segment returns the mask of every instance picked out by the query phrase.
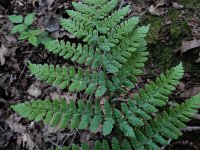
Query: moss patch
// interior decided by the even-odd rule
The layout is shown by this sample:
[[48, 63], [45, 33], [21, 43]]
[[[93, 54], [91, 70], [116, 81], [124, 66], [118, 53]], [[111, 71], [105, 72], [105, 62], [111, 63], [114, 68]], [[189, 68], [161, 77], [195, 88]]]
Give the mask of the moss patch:
[[186, 8], [195, 9], [199, 9], [200, 7], [200, 1], [198, 0], [180, 0], [181, 4], [183, 4]]
[[[188, 25], [188, 19], [192, 17], [193, 17], [194, 13], [193, 11], [183, 10], [185, 11], [189, 11], [184, 16], [183, 18], [182, 12], [181, 10], [177, 10], [173, 7], [169, 7], [168, 9], [168, 13], [166, 16], [162, 17], [154, 16], [148, 13], [142, 23], [145, 24], [151, 24], [149, 33], [147, 37], [147, 41], [149, 46], [150, 56], [155, 65], [164, 70], [168, 69], [178, 63], [178, 62], [183, 57], [178, 54], [176, 55], [173, 51], [181, 46], [182, 40], [187, 39], [192, 39], [192, 36], [190, 28]], [[166, 21], [172, 22], [170, 24], [166, 24]], [[192, 64], [196, 60], [190, 60]]]
[[160, 17], [154, 16], [149, 15], [145, 21], [143, 22], [148, 23], [152, 26], [150, 26], [150, 30], [147, 37], [147, 42], [150, 43], [156, 44], [159, 39], [159, 35], [160, 31], [164, 24], [164, 19]]

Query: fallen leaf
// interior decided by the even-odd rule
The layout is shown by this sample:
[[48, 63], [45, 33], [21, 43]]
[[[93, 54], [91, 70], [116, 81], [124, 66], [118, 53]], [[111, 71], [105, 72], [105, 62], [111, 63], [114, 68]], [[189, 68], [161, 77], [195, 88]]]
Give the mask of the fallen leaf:
[[[23, 147], [25, 147], [29, 150], [34, 150], [35, 149], [36, 145], [31, 138], [29, 134], [26, 133], [22, 135], [22, 139], [23, 143], [22, 142]], [[38, 148], [39, 147], [36, 148], [37, 150]]]
[[199, 93], [200, 93], [200, 86], [196, 86], [192, 87], [186, 90], [182, 93], [181, 94], [180, 96], [184, 98], [188, 98], [193, 96]]
[[193, 39], [195, 40], [187, 41], [182, 41], [182, 43], [181, 47], [174, 50], [174, 52], [182, 51], [180, 52], [182, 53], [187, 52], [187, 51], [192, 49], [195, 48], [200, 47], [200, 40]]
[[20, 146], [22, 143], [22, 146], [28, 150], [34, 150], [32, 149], [39, 150], [38, 146], [34, 143], [30, 135], [30, 134], [27, 133], [27, 128], [21, 124], [15, 121], [15, 119], [14, 115], [10, 115], [10, 116], [6, 121], [6, 122], [11, 129], [15, 132], [19, 134], [17, 138], [17, 142]]
[[175, 9], [182, 9], [184, 6], [176, 2], [173, 2], [172, 4]]
[[200, 19], [196, 17], [192, 17], [194, 18], [190, 18], [188, 21], [188, 26], [190, 27], [192, 34], [194, 38], [195, 39], [199, 39], [200, 37]]
[[194, 48], [200, 47], [200, 40], [199, 40], [193, 39], [195, 40], [187, 41], [182, 41], [182, 44], [180, 50], [181, 48], [181, 53], [183, 53]]
[[156, 5], [156, 9], [157, 8], [159, 7], [167, 4], [167, 0], [159, 0]]
[[47, 4], [49, 8], [51, 7], [54, 1], [55, 0], [47, 0]]
[[28, 92], [31, 96], [38, 97], [41, 95], [42, 91], [40, 88], [40, 85], [37, 81], [36, 83], [32, 84], [28, 90]]
[[47, 16], [45, 16], [43, 22], [44, 29], [49, 32], [53, 32], [59, 30], [60, 28], [59, 22], [56, 18], [49, 15]]
[[0, 51], [0, 60], [1, 66], [4, 65], [5, 61], [5, 56], [8, 56], [8, 49], [6, 47], [5, 48], [3, 44], [1, 44]]
[[166, 12], [164, 8], [160, 9], [157, 8], [159, 7], [152, 5], [150, 6], [148, 12], [149, 10], [150, 14], [158, 16], [164, 16], [162, 15], [166, 14]]

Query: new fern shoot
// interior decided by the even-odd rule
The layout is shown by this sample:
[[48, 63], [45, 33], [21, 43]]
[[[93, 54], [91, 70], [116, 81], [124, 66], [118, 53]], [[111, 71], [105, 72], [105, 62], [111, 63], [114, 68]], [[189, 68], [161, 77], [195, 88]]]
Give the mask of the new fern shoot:
[[[83, 97], [88, 97], [89, 100], [75, 99], [68, 102], [64, 99], [58, 100], [33, 100], [11, 106], [11, 108], [24, 118], [36, 121], [43, 121], [53, 127], [76, 129], [94, 132], [101, 126], [103, 138], [96, 141], [92, 147], [85, 143], [81, 143], [77, 145], [71, 145], [62, 149], [69, 149], [76, 150], [80, 149], [85, 150], [91, 149], [98, 150], [131, 150], [133, 149], [138, 150], [147, 149], [159, 150], [164, 145], [168, 144], [168, 139], [176, 139], [182, 134], [180, 129], [186, 127], [185, 123], [190, 120], [200, 106], [200, 94], [197, 95], [173, 107], [170, 107], [164, 111], [160, 111], [162, 107], [165, 107], [169, 100], [169, 96], [179, 83], [184, 73], [182, 63], [157, 77], [155, 81], [151, 81], [147, 84], [130, 98], [120, 96], [132, 89], [137, 82], [137, 77], [143, 73], [143, 69], [148, 55], [145, 38], [149, 30], [149, 26], [137, 26], [140, 20], [139, 17], [133, 17], [126, 19], [130, 11], [129, 5], [117, 10], [118, 0], [83, 0], [80, 2], [71, 2], [75, 10], [66, 10], [70, 18], [61, 18], [60, 23], [62, 27], [82, 42], [78, 43], [72, 43], [68, 41], [60, 40], [56, 40], [45, 43], [46, 50], [76, 64], [76, 66], [67, 67], [60, 64], [55, 66], [50, 64], [35, 64], [29, 61], [29, 68], [32, 74], [38, 79], [58, 87], [66, 91], [71, 92], [82, 93]], [[104, 104], [100, 103], [101, 100], [104, 99]], [[115, 103], [117, 99], [121, 103]]]

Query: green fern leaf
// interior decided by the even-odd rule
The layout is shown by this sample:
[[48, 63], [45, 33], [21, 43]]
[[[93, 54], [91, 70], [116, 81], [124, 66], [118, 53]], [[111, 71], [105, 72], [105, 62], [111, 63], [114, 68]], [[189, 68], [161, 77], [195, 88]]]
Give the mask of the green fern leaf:
[[103, 124], [103, 134], [104, 136], [108, 135], [112, 132], [113, 126], [115, 123], [114, 119], [113, 118], [113, 113], [110, 105], [108, 101], [105, 101], [104, 107], [105, 111], [105, 120]]

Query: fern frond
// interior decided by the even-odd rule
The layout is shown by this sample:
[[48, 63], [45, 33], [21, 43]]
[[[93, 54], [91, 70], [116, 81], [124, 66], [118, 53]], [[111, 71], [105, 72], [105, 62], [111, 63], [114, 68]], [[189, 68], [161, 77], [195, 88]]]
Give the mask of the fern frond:
[[[121, 41], [127, 37], [128, 37], [129, 33], [131, 33], [136, 26], [139, 22], [139, 18], [137, 17], [133, 17], [128, 20], [121, 23], [112, 29], [111, 30], [111, 31], [107, 33], [108, 38], [110, 42], [114, 42], [116, 45], [115, 39], [118, 39], [119, 42], [119, 40]], [[138, 32], [141, 34], [144, 32], [140, 31]]]
[[69, 32], [74, 35], [78, 38], [83, 38], [83, 41], [86, 42], [93, 43], [93, 42], [95, 43], [96, 42], [95, 38], [97, 34], [97, 30], [94, 30], [88, 26], [84, 26], [81, 22], [78, 22], [74, 20], [61, 18], [60, 21], [61, 26], [63, 26], [63, 28]]
[[105, 136], [110, 134], [113, 128], [113, 126], [115, 123], [114, 119], [113, 118], [113, 112], [111, 107], [108, 101], [105, 101], [104, 110], [105, 108], [105, 120], [103, 124], [103, 135]]
[[[113, 66], [115, 67], [114, 73], [116, 73], [116, 75], [112, 77], [112, 81], [117, 88], [115, 90], [120, 87], [124, 86], [130, 88], [130, 89], [134, 88], [134, 85], [137, 81], [137, 76], [141, 74], [142, 74], [145, 63], [147, 60], [148, 52], [146, 51], [146, 47], [139, 47], [133, 54], [125, 52], [122, 54], [125, 55], [121, 57], [118, 59], [122, 59], [122, 61], [125, 61], [121, 63], [117, 60], [121, 65], [122, 64], [124, 65], [120, 68], [117, 68], [117, 66]], [[124, 57], [129, 57], [131, 58], [126, 58]], [[115, 57], [116, 59], [118, 58], [116, 57]], [[114, 58], [112, 59], [115, 60]], [[119, 54], [118, 56], [120, 56]], [[129, 55], [126, 55], [127, 54]], [[112, 89], [112, 86], [111, 87]]]
[[148, 113], [157, 112], [156, 106], [164, 106], [168, 100], [168, 97], [175, 88], [179, 82], [183, 75], [183, 68], [182, 64], [179, 64], [179, 65], [166, 72], [165, 74], [162, 74], [158, 77], [157, 77], [155, 82], [151, 82], [148, 84], [146, 84], [144, 88], [139, 90], [139, 93], [134, 95], [134, 98], [140, 108], [141, 108]]
[[117, 11], [116, 11], [109, 16], [103, 20], [99, 21], [99, 24], [101, 24], [101, 26], [105, 28], [106, 26], [106, 30], [105, 30], [101, 33], [107, 33], [108, 31], [109, 30], [117, 25], [118, 25], [119, 22], [127, 15], [129, 10], [129, 6], [125, 6], [127, 7], [124, 7], [121, 9]]
[[[107, 140], [104, 139], [101, 143], [99, 140], [95, 141], [94, 146], [95, 147], [90, 147], [89, 149], [89, 145], [87, 143], [83, 143], [79, 146], [74, 144], [73, 145], [70, 149], [70, 147], [65, 147], [65, 149], [63, 148], [64, 149], [57, 148], [56, 150], [69, 150], [67, 149], [72, 150], [122, 150], [120, 149], [127, 150], [131, 150], [131, 146], [129, 142], [126, 139], [121, 142], [124, 144], [120, 144], [118, 140], [116, 138], [112, 138], [112, 141], [111, 142]], [[108, 144], [111, 143], [111, 145]], [[126, 149], [123, 149], [124, 148]]]
[[90, 129], [92, 132], [96, 131], [97, 127], [98, 128], [102, 121], [102, 115], [101, 111], [100, 102], [96, 100], [95, 102], [94, 115], [93, 119], [91, 121], [90, 125]]
[[108, 89], [105, 86], [106, 82], [106, 78], [104, 73], [102, 72], [96, 73], [98, 72], [93, 71], [92, 75], [89, 71], [83, 71], [83, 69], [79, 68], [77, 72], [73, 67], [66, 68], [65, 66], [61, 67], [58, 65], [56, 66], [44, 64], [44, 65], [39, 64], [35, 64], [29, 63], [29, 68], [32, 74], [36, 76], [37, 79], [41, 80], [53, 85], [53, 86], [57, 86], [61, 88], [62, 89], [69, 88], [67, 89], [71, 92], [76, 91], [76, 92], [85, 90], [85, 94], [95, 94], [96, 97], [100, 97], [103, 96]]
[[128, 123], [125, 119], [121, 118], [123, 117], [120, 111], [116, 109], [114, 110], [115, 116], [117, 119], [118, 124], [119, 122], [119, 127], [122, 132], [123, 132], [125, 136], [131, 137], [135, 137], [135, 133], [133, 129]]
[[145, 146], [148, 149], [160, 149], [158, 145], [160, 144], [163, 145], [169, 144], [168, 143], [166, 139], [176, 139], [182, 134], [180, 130], [185, 127], [186, 127], [185, 122], [187, 122], [197, 113], [197, 109], [200, 108], [200, 94], [198, 94], [182, 103], [175, 106], [176, 107], [171, 107], [167, 110], [162, 112], [163, 113], [156, 115], [158, 116], [149, 123], [151, 124], [146, 124], [143, 129], [142, 131], [136, 131], [137, 139], [139, 140], [133, 139], [132, 140], [132, 144], [135, 149], [140, 148]]
[[90, 101], [85, 102], [81, 100], [77, 101], [78, 105], [77, 107], [75, 103], [72, 99], [68, 104], [65, 99], [61, 99], [63, 100], [52, 100], [54, 101], [47, 100], [41, 101], [43, 100], [37, 100], [29, 102], [27, 102], [15, 105], [12, 105], [11, 108], [15, 111], [21, 116], [30, 120], [39, 121], [43, 121], [53, 127], [57, 126], [60, 128], [64, 128], [68, 126], [72, 129], [73, 129], [77, 128], [81, 130], [84, 129], [91, 129], [91, 131], [95, 131], [102, 123], [103, 125], [103, 134], [106, 135], [110, 134], [111, 131], [115, 122], [112, 115], [113, 113], [110, 105], [108, 101], [105, 102], [104, 110], [101, 110], [100, 102], [96, 101], [96, 106], [94, 107]]
[[108, 0], [83, 0], [84, 3], [89, 5], [100, 6], [105, 4], [105, 2], [106, 4]]
[[84, 14], [80, 13], [76, 11], [71, 10], [67, 10], [67, 14], [72, 18], [74, 19], [71, 19], [77, 21], [75, 22], [80, 22], [85, 26], [90, 26], [90, 28], [94, 29], [95, 25], [95, 24], [92, 20], [92, 18]]
[[80, 65], [84, 64], [88, 66], [91, 66], [95, 58], [95, 53], [92, 47], [90, 47], [86, 45], [79, 44], [77, 45], [73, 43], [72, 45], [70, 42], [64, 42], [63, 40], [59, 41], [58, 40], [54, 40], [49, 42], [45, 45], [48, 51], [58, 55], [64, 58], [65, 59], [72, 59], [70, 60], [79, 63]]
[[[97, 15], [99, 16], [96, 16], [100, 19], [104, 18], [105, 16], [109, 15], [110, 12], [113, 11], [113, 10], [116, 6], [118, 2], [118, 0], [111, 0], [106, 3], [105, 4], [105, 0], [102, 1], [102, 0], [97, 0], [96, 4], [94, 4], [101, 7], [97, 10]], [[101, 5], [99, 2], [101, 1]]]
[[72, 4], [75, 9], [75, 10], [79, 12], [87, 15], [91, 17], [95, 15], [95, 7], [94, 6], [90, 6], [79, 2], [80, 3], [72, 2]]

